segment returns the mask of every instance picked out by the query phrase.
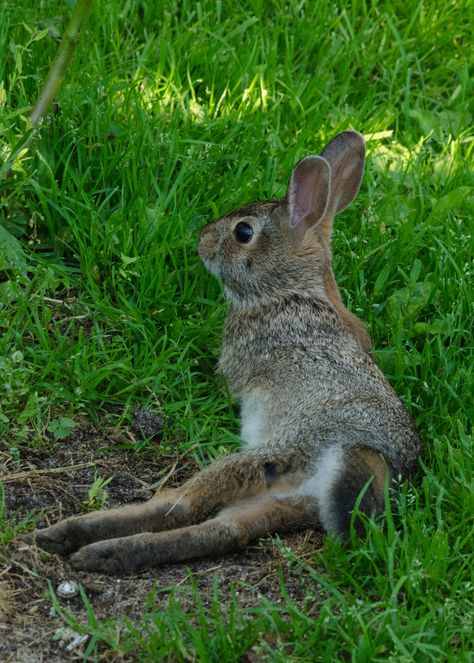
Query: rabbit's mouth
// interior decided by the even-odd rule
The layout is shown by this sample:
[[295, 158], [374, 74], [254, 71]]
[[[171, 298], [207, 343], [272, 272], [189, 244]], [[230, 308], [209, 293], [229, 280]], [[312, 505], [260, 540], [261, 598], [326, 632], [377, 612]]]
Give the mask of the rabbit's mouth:
[[198, 249], [198, 253], [206, 268], [212, 273], [219, 276], [216, 261], [217, 254], [216, 243], [216, 239], [213, 233], [208, 230], [208, 226], [202, 231]]
[[215, 260], [216, 256], [216, 251], [212, 249], [206, 249], [202, 247], [202, 244], [200, 244], [198, 249], [198, 253], [203, 263], [208, 271], [216, 276], [220, 276], [218, 268], [218, 264]]
[[220, 276], [219, 271], [217, 267], [217, 264], [212, 261], [212, 260], [205, 258], [201, 256], [202, 261], [208, 271], [213, 274], [217, 276]]

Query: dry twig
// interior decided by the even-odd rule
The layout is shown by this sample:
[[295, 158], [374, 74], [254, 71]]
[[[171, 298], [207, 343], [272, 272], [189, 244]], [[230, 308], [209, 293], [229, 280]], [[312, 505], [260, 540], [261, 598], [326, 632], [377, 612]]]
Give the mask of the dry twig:
[[10, 474], [0, 475], [0, 482], [7, 483], [5, 482], [20, 481], [37, 477], [42, 475], [66, 473], [78, 469], [95, 466], [96, 462], [87, 462], [85, 463], [79, 463], [74, 465], [42, 469], [34, 469]]

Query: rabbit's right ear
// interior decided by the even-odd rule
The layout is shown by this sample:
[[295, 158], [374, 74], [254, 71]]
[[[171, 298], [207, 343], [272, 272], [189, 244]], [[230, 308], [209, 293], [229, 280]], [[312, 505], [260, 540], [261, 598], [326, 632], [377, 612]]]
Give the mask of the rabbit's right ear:
[[300, 161], [295, 167], [292, 173], [288, 187], [287, 196], [291, 225], [306, 229], [315, 224], [323, 217], [327, 207], [330, 195], [331, 170], [327, 161], [319, 156], [308, 156]]

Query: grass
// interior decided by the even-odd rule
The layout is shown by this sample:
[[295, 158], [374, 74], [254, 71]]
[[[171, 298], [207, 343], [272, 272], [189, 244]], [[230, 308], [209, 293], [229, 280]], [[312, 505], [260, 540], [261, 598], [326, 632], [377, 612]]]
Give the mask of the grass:
[[30, 530], [38, 522], [40, 514], [32, 512], [23, 517], [16, 518], [14, 514], [7, 515], [7, 506], [5, 496], [5, 492], [3, 484], [0, 481], [0, 546], [4, 546], [16, 536]]
[[[27, 458], [30, 448], [49, 445], [45, 431], [57, 430], [56, 422], [84, 415], [96, 421], [125, 422], [137, 404], [164, 412], [171, 420], [170, 439], [181, 451], [195, 444], [202, 463], [236, 446], [237, 414], [214, 372], [225, 308], [219, 284], [206, 273], [195, 252], [199, 230], [210, 219], [246, 201], [283, 195], [292, 166], [303, 155], [318, 151], [341, 129], [356, 128], [368, 137], [367, 168], [358, 200], [337, 220], [334, 240], [335, 270], [346, 301], [369, 325], [380, 365], [414, 416], [424, 442], [424, 466], [413, 487], [404, 491], [396, 518], [369, 527], [367, 539], [347, 549], [329, 540], [311, 565], [286, 554], [295, 571], [308, 573], [306, 609], [293, 605], [282, 588], [282, 605], [265, 605], [249, 614], [235, 601], [224, 614], [216, 596], [207, 609], [196, 592], [191, 616], [173, 599], [168, 612], [155, 612], [151, 598], [141, 625], [129, 623], [116, 638], [118, 626], [99, 623], [90, 612], [87, 630], [94, 635], [91, 657], [101, 641], [118, 654], [133, 651], [145, 661], [168, 655], [179, 660], [235, 660], [264, 635], [260, 660], [407, 661], [472, 661], [473, 559], [472, 333], [474, 88], [472, 46], [473, 3], [468, 0], [451, 3], [412, 1], [287, 3], [250, 0], [239, 7], [219, 2], [125, 2], [97, 0], [83, 39], [39, 141], [15, 162], [14, 176], [0, 179], [0, 440], [15, 458]], [[66, 2], [5, 2], [0, 6], [0, 155], [5, 160], [28, 130], [27, 115], [57, 48], [56, 31], [62, 32], [70, 10]]]

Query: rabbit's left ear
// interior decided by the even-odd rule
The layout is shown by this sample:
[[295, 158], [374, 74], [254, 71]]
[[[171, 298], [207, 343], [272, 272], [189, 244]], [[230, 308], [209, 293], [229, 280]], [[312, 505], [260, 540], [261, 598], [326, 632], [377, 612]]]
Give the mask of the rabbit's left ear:
[[353, 131], [346, 131], [333, 138], [324, 149], [321, 155], [330, 165], [331, 173], [331, 197], [327, 208], [333, 215], [347, 207], [355, 197], [359, 189], [363, 173], [365, 157], [365, 141], [360, 133]]
[[319, 156], [308, 156], [300, 161], [293, 170], [287, 190], [287, 197], [291, 226], [297, 226], [308, 228], [320, 221], [326, 210], [330, 195], [331, 170], [326, 160]]

